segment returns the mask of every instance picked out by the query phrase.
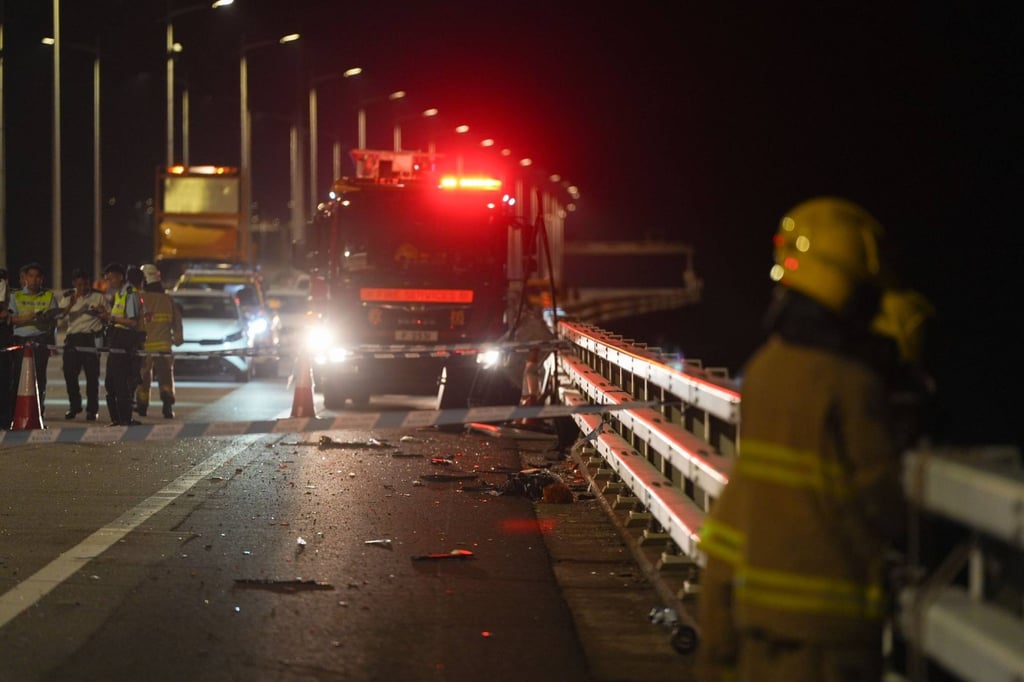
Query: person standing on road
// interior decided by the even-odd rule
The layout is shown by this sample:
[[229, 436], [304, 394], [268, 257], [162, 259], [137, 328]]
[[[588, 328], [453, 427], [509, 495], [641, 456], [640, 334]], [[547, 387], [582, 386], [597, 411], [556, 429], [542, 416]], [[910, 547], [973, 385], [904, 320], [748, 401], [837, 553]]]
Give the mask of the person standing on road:
[[140, 304], [135, 290], [125, 279], [126, 269], [124, 265], [112, 262], [104, 269], [104, 277], [107, 282], [110, 299], [109, 311], [100, 314], [107, 324], [107, 341], [110, 351], [107, 361], [105, 384], [107, 404], [112, 426], [139, 424], [132, 417], [132, 394], [137, 381], [132, 376], [135, 355], [138, 350], [137, 330], [140, 314]]
[[705, 682], [724, 679], [799, 682], [852, 682], [882, 678], [882, 629], [887, 604], [884, 587], [886, 551], [902, 537], [905, 514], [899, 474], [899, 452], [888, 408], [886, 381], [870, 354], [870, 329], [884, 285], [880, 257], [881, 226], [861, 206], [830, 196], [803, 202], [784, 216], [775, 238], [775, 264], [770, 275], [779, 285], [768, 318], [770, 337], [748, 362], [743, 375], [743, 437], [732, 477], [701, 528], [701, 548], [707, 557], [697, 609], [701, 640], [698, 650], [698, 678]]
[[79, 381], [80, 374], [84, 371], [86, 382], [86, 420], [95, 422], [99, 409], [98, 391], [99, 387], [100, 361], [98, 348], [102, 346], [102, 335], [104, 324], [99, 315], [108, 308], [102, 293], [92, 288], [90, 274], [81, 269], [74, 269], [71, 275], [73, 288], [63, 293], [59, 305], [66, 313], [63, 371], [68, 396], [69, 408], [65, 415], [65, 419], [74, 419], [82, 410], [82, 399]]
[[170, 295], [166, 294], [161, 281], [161, 274], [154, 264], [146, 264], [141, 267], [145, 280], [143, 297], [145, 312], [141, 327], [145, 335], [144, 350], [146, 354], [142, 357], [139, 386], [136, 392], [136, 410], [140, 416], [147, 416], [152, 381], [155, 373], [163, 406], [162, 414], [165, 418], [174, 419], [173, 407], [175, 399], [172, 347], [183, 343], [181, 311]]
[[[43, 289], [44, 274], [41, 266], [35, 262], [24, 265], [20, 270], [22, 287], [11, 295], [9, 303], [14, 340], [23, 345], [32, 344], [40, 413], [41, 418], [45, 413], [46, 375], [51, 350], [55, 345], [55, 333], [56, 315], [58, 311], [57, 298], [52, 291]], [[12, 406], [16, 400], [24, 352], [13, 352], [11, 360], [11, 384], [8, 388]]]
[[8, 307], [9, 292], [8, 285], [8, 274], [6, 268], [0, 266], [0, 429], [6, 429], [12, 424], [13, 415], [11, 395], [8, 388], [11, 383], [11, 356], [13, 351], [5, 350], [13, 344], [13, 330], [10, 320], [10, 313]]

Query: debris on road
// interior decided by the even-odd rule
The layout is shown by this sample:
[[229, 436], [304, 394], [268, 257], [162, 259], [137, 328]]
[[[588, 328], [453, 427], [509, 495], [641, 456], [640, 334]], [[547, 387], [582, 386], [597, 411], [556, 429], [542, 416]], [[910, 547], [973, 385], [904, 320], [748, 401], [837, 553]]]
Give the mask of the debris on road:
[[525, 469], [514, 474], [510, 474], [502, 489], [502, 493], [520, 495], [535, 501], [540, 500], [544, 497], [544, 489], [552, 485], [560, 485], [564, 486], [564, 482], [560, 476], [550, 471], [543, 469]]
[[330, 449], [393, 449], [395, 446], [386, 443], [372, 437], [363, 442], [355, 441], [337, 441], [328, 436], [322, 435], [317, 443], [317, 447], [321, 450]]
[[438, 482], [449, 482], [453, 481], [474, 479], [478, 478], [478, 475], [474, 473], [448, 473], [446, 474], [421, 474], [420, 478], [427, 481]]
[[260, 589], [279, 592], [291, 593], [314, 590], [332, 590], [336, 589], [332, 584], [313, 580], [304, 580], [300, 578], [294, 579], [234, 579], [235, 587], [246, 589]]
[[376, 539], [363, 541], [365, 545], [374, 545], [382, 547], [386, 549], [392, 549], [392, 540], [389, 538], [382, 539]]
[[454, 549], [447, 553], [439, 553], [423, 555], [415, 555], [410, 558], [414, 561], [432, 560], [453, 559], [467, 559], [474, 558], [473, 552], [469, 550], [459, 549]]

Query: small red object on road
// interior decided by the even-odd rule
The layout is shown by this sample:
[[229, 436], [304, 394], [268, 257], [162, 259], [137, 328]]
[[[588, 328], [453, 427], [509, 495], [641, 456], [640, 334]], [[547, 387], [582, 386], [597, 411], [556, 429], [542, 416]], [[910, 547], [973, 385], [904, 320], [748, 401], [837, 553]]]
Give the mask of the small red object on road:
[[413, 561], [429, 560], [452, 559], [466, 559], [473, 558], [474, 556], [472, 551], [461, 549], [455, 549], [448, 553], [440, 553], [424, 555], [418, 555], [411, 557]]

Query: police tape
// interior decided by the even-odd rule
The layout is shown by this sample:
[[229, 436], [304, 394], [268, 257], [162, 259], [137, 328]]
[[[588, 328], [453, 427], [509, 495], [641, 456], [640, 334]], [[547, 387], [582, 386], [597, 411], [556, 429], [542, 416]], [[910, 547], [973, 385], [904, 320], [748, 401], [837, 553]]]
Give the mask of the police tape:
[[668, 404], [655, 401], [636, 401], [616, 404], [525, 406], [491, 406], [453, 409], [347, 413], [325, 418], [288, 418], [246, 421], [214, 422], [173, 422], [127, 426], [104, 426], [47, 428], [34, 430], [0, 431], [0, 445], [44, 444], [49, 443], [95, 443], [161, 441], [194, 438], [243, 435], [304, 433], [353, 429], [361, 430], [417, 428], [478, 423], [483, 424], [508, 422], [524, 419], [549, 419], [580, 414], [601, 414], [612, 411], [659, 407]]
[[[546, 340], [530, 342], [509, 342], [490, 344], [392, 345], [361, 345], [344, 349], [346, 359], [407, 359], [440, 358], [464, 355], [478, 355], [493, 351], [501, 353], [528, 353], [534, 351], [566, 350], [572, 346], [568, 342]], [[293, 357], [300, 351], [298, 347], [283, 346], [276, 349], [253, 348], [207, 351], [134, 351], [119, 348], [44, 344], [34, 344], [34, 348], [45, 349], [53, 355], [62, 355], [72, 350], [82, 353], [95, 354], [109, 353], [115, 355], [130, 354], [134, 356], [168, 357], [192, 359], [208, 359], [228, 357], [244, 357], [284, 359]], [[18, 352], [23, 350], [24, 345], [15, 345], [0, 349], [0, 352]]]

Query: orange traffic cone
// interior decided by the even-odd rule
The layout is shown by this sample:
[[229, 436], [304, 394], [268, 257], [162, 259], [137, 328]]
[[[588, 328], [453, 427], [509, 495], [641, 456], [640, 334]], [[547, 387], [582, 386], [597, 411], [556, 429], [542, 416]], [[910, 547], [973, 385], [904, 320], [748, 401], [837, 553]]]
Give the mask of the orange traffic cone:
[[316, 418], [313, 391], [313, 376], [307, 353], [302, 353], [298, 359], [298, 366], [292, 406], [291, 417], [308, 418]]
[[42, 421], [36, 382], [36, 377], [33, 350], [31, 344], [25, 344], [22, 367], [16, 399], [12, 430], [31, 430], [44, 429]]

